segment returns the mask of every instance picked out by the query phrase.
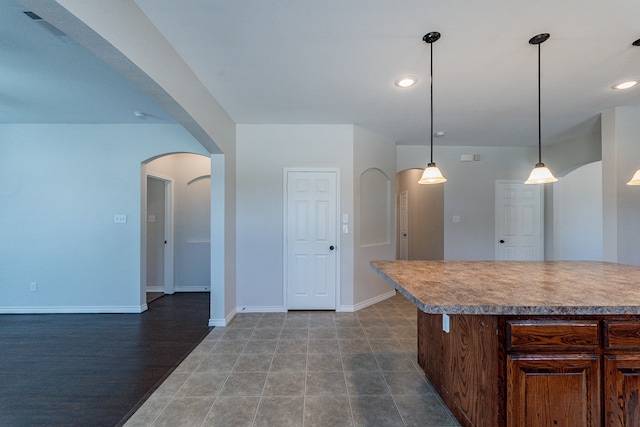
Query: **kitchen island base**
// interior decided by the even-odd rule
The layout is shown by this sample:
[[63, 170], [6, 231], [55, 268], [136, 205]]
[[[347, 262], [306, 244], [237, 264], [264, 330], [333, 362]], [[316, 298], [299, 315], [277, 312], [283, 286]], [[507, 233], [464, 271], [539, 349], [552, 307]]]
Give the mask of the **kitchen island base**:
[[530, 316], [468, 315], [460, 314], [448, 316], [448, 333], [443, 331], [443, 314], [428, 314], [418, 309], [418, 361], [426, 376], [462, 426], [497, 427], [533, 426], [597, 427], [640, 426], [640, 316]]

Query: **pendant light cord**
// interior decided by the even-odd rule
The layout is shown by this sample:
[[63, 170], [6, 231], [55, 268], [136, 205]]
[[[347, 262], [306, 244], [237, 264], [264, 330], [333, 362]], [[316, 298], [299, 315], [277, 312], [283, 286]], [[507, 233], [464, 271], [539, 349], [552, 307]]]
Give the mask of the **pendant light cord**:
[[541, 42], [538, 45], [538, 127], [539, 153], [539, 163], [542, 164], [541, 155]]
[[433, 41], [430, 45], [430, 164], [433, 163], [433, 133], [434, 135], [433, 128]]

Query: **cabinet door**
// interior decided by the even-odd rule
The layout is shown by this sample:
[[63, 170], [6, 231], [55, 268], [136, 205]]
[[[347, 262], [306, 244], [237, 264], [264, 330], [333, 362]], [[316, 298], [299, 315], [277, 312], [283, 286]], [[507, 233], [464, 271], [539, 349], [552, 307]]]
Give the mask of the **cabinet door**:
[[640, 426], [640, 397], [638, 392], [640, 389], [640, 355], [605, 355], [604, 364], [605, 400], [604, 398], [606, 426], [611, 427], [617, 427]]
[[600, 364], [598, 355], [531, 355], [508, 355], [507, 360], [507, 426], [518, 427], [561, 426], [566, 427], [595, 427], [600, 425]]

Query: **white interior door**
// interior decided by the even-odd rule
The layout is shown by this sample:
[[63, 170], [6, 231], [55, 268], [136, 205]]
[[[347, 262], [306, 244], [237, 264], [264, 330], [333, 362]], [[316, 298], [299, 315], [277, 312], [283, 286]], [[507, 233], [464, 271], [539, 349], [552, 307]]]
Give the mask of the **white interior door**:
[[407, 260], [408, 258], [408, 193], [405, 191], [399, 194], [399, 236], [400, 240], [399, 245], [399, 260]]
[[165, 206], [166, 202], [165, 197], [165, 181], [151, 176], [147, 176], [147, 249], [146, 284], [147, 292], [164, 292], [165, 270]]
[[337, 171], [287, 171], [285, 224], [286, 262], [286, 292], [288, 309], [336, 309], [337, 257]]
[[146, 229], [146, 292], [163, 292], [167, 294], [174, 294], [174, 257], [173, 226], [173, 181], [169, 178], [147, 174]]
[[496, 181], [496, 260], [544, 260], [542, 185], [526, 185], [520, 182], [502, 181]]

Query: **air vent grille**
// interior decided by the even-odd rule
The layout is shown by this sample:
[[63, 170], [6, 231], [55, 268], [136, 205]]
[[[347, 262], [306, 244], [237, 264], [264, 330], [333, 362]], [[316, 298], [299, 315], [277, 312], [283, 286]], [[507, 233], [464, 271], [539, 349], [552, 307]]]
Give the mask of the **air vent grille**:
[[75, 41], [65, 33], [42, 18], [38, 15], [31, 11], [23, 11], [23, 13], [37, 23], [41, 27], [54, 36], [59, 39], [66, 43], [71, 44], [75, 44]]
[[29, 11], [24, 11], [23, 13], [27, 16], [33, 20], [42, 20], [42, 18], [38, 15], [33, 12]]

